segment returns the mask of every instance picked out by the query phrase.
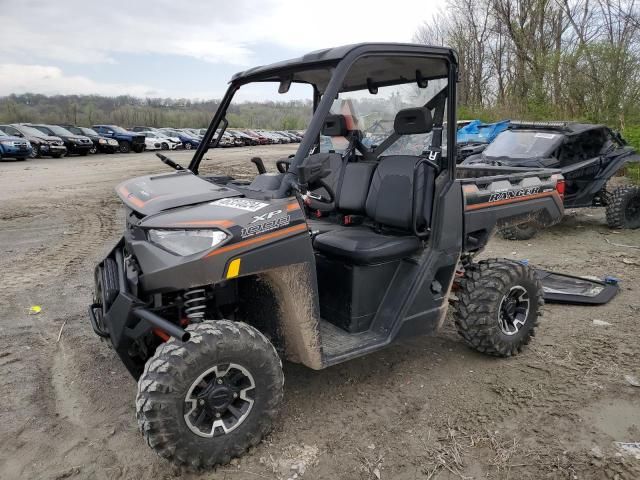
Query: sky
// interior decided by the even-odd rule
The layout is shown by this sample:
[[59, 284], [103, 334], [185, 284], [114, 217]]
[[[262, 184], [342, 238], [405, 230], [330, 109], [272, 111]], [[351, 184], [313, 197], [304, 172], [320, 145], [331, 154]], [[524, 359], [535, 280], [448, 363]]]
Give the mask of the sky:
[[200, 99], [221, 98], [231, 75], [250, 67], [293, 58], [315, 50], [347, 44], [370, 41], [409, 42], [420, 25], [434, 14], [441, 0], [401, 0], [392, 3], [369, 0], [324, 0], [317, 2], [298, 0], [113, 0], [105, 1], [71, 0], [0, 0], [0, 97], [13, 93], [130, 95], [141, 97], [166, 97]]

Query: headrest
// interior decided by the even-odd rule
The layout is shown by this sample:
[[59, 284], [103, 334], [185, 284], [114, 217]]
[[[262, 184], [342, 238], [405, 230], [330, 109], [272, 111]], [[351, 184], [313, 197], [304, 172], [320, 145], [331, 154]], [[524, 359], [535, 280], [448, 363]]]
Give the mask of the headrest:
[[418, 108], [411, 108], [400, 110], [395, 117], [394, 128], [396, 134], [401, 135], [421, 134], [430, 132], [433, 127], [433, 121], [431, 113], [426, 107], [420, 107]]
[[349, 132], [347, 128], [345, 116], [336, 114], [331, 114], [326, 117], [322, 130], [322, 134], [326, 136], [334, 137], [343, 136], [347, 136]]

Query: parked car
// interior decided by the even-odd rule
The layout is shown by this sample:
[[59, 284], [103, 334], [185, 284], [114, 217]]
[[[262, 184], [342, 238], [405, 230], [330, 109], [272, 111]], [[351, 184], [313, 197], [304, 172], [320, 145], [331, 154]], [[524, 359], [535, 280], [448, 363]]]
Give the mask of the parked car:
[[242, 141], [244, 146], [250, 146], [257, 145], [258, 143], [257, 139], [253, 138], [250, 136], [238, 130], [228, 130], [229, 133], [234, 136], [238, 138]]
[[269, 139], [263, 135], [262, 135], [255, 131], [251, 130], [243, 130], [243, 132], [253, 138], [257, 141], [259, 145], [265, 145], [270, 143]]
[[100, 135], [91, 128], [81, 127], [70, 125], [59, 125], [74, 134], [86, 136], [93, 142], [93, 146], [88, 153], [94, 154], [99, 152], [112, 154], [118, 151], [119, 145], [115, 139], [105, 137]]
[[136, 132], [159, 132], [159, 129], [154, 127], [144, 126], [136, 126], [129, 128], [129, 131]]
[[155, 132], [139, 132], [140, 134], [145, 136], [145, 150], [158, 150], [162, 149], [163, 139], [157, 136]]
[[0, 131], [0, 160], [4, 160], [6, 158], [11, 158], [19, 160], [25, 160], [31, 156], [32, 152], [32, 147], [29, 141], [21, 137], [7, 135], [5, 132]]
[[91, 139], [83, 135], [76, 135], [64, 128], [57, 125], [39, 124], [30, 124], [30, 126], [47, 134], [60, 137], [63, 141], [67, 149], [67, 155], [73, 154], [77, 154], [85, 157], [93, 147], [93, 143]]
[[9, 124], [7, 125], [0, 125], [0, 129], [8, 135], [15, 136], [28, 140], [32, 146], [31, 158], [38, 158], [41, 156], [50, 156], [54, 158], [59, 158], [66, 154], [67, 150], [61, 138], [46, 134], [41, 131], [24, 124]]
[[145, 147], [145, 137], [135, 132], [128, 131], [121, 127], [114, 125], [93, 125], [93, 129], [99, 134], [117, 140], [119, 145], [119, 151], [122, 153], [128, 153], [132, 150], [136, 153], [140, 153], [144, 151]]
[[176, 137], [181, 141], [184, 148], [188, 150], [198, 147], [201, 141], [200, 138], [195, 137], [193, 134], [188, 134], [182, 130], [170, 128], [161, 128], [160, 131], [168, 135]]
[[170, 136], [165, 133], [158, 130], [153, 131], [149, 131], [161, 140], [161, 150], [174, 150], [182, 147], [182, 143], [179, 138], [174, 136]]

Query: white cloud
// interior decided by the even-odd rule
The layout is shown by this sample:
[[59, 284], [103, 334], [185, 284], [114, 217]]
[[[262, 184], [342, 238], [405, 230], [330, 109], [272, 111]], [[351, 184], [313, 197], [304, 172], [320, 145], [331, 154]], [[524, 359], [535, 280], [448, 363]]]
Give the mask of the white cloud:
[[[417, 29], [446, 0], [401, 0], [395, 3], [367, 1], [323, 0], [320, 4], [297, 0], [236, 0], [230, 2], [219, 0], [110, 0], [106, 2], [31, 0], [1, 0], [0, 21], [2, 36], [0, 44], [0, 94], [29, 91], [40, 93], [99, 93], [108, 95], [125, 93], [142, 96], [153, 95], [153, 89], [142, 85], [131, 85], [127, 80], [128, 73], [126, 69], [111, 78], [118, 78], [120, 83], [106, 83], [90, 79], [92, 65], [117, 63], [123, 55], [176, 55], [213, 63], [238, 66], [237, 71], [261, 62], [267, 48], [272, 49], [270, 57], [280, 57], [278, 51], [283, 49], [282, 61], [294, 51], [302, 54], [312, 50], [365, 41], [409, 42]], [[158, 78], [157, 71], [149, 73], [149, 82], [163, 87], [168, 95], [176, 93], [169, 80]], [[71, 76], [61, 71], [70, 64], [86, 65], [88, 71], [82, 76]], [[174, 74], [197, 75], [198, 72], [170, 72]], [[143, 78], [144, 71], [136, 70], [136, 78]], [[169, 60], [165, 68], [172, 70]]]
[[255, 46], [266, 43], [280, 45], [296, 50], [316, 49], [364, 41], [384, 41], [409, 42], [418, 27], [443, 1], [405, 0], [393, 4], [364, 1], [325, 0], [312, 8], [308, 2], [293, 0], [236, 0], [229, 2], [202, 0], [181, 1], [173, 0], [139, 1], [123, 0], [95, 3], [82, 0], [66, 0], [63, 5], [47, 0], [3, 0], [5, 6], [0, 13], [3, 40], [0, 44], [0, 56], [15, 59], [15, 54], [31, 56], [50, 60], [90, 64], [115, 61], [114, 54], [130, 53], [182, 55], [206, 61], [238, 65], [249, 65]]
[[0, 64], [0, 95], [6, 95], [12, 93], [20, 93], [35, 92], [49, 95], [58, 94], [76, 94], [81, 95], [98, 94], [110, 96], [116, 96], [125, 93], [142, 97], [153, 97], [162, 96], [163, 92], [141, 85], [110, 83], [100, 83], [83, 76], [69, 76], [64, 74], [60, 68], [52, 66], [9, 64]]

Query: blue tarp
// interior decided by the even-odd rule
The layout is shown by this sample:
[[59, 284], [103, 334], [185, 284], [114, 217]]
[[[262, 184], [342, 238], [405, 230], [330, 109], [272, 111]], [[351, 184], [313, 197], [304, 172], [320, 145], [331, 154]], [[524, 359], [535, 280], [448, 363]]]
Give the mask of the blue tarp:
[[457, 131], [457, 143], [491, 143], [496, 138], [498, 134], [507, 129], [510, 123], [510, 120], [504, 120], [496, 123], [486, 124], [479, 120], [475, 120]]

